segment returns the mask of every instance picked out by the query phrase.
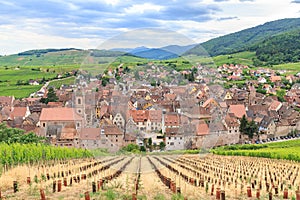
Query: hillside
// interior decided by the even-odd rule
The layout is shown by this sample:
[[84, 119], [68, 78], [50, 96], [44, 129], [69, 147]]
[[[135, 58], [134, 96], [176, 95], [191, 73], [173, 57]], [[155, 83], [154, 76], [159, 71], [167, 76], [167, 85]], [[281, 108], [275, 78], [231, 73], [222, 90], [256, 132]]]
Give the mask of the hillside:
[[22, 67], [23, 66], [60, 66], [69, 65], [78, 66], [86, 64], [105, 64], [110, 63], [116, 59], [116, 58], [127, 54], [123, 52], [117, 51], [113, 51], [92, 49], [88, 50], [75, 49], [47, 49], [31, 50], [23, 52], [16, 54], [4, 56], [0, 56], [0, 67], [3, 66], [14, 67], [18, 66]]
[[256, 52], [257, 59], [264, 65], [272, 65], [286, 63], [295, 62], [299, 62], [300, 60], [300, 31], [292, 31], [294, 32], [290, 32], [278, 35], [268, 38], [262, 42], [258, 44], [251, 48]]
[[225, 54], [229, 54], [243, 51], [247, 50], [252, 46], [266, 39], [275, 35], [297, 30], [300, 30], [300, 18], [292, 18], [288, 19], [285, 19], [268, 22], [262, 25], [247, 29], [234, 33], [219, 37], [200, 44], [196, 46], [192, 49], [187, 52], [186, 55], [191, 54], [198, 55], [198, 52], [201, 52], [201, 47], [205, 48], [211, 56], [213, 56]]
[[177, 58], [178, 56], [177, 54], [161, 49], [149, 49], [149, 50], [137, 52], [133, 54], [133, 55], [138, 57], [150, 59], [157, 60], [164, 60], [173, 58]]

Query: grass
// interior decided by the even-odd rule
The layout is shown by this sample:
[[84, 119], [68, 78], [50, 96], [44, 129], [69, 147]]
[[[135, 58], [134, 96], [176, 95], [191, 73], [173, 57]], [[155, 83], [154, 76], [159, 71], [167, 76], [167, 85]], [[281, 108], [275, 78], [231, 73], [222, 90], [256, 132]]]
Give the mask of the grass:
[[233, 54], [227, 55], [221, 55], [213, 57], [213, 59], [216, 65], [219, 66], [225, 64], [238, 64], [249, 65], [247, 66], [253, 65], [252, 57], [253, 58], [255, 58], [256, 57], [255, 52], [245, 51], [246, 52], [241, 52]]
[[296, 139], [298, 140], [293, 140], [281, 142], [276, 142], [264, 144], [247, 145], [236, 145], [220, 147], [211, 150], [212, 153], [220, 155], [239, 156], [263, 157], [267, 158], [293, 160], [298, 161], [300, 161], [300, 139]]
[[58, 89], [63, 85], [70, 85], [74, 84], [75, 80], [75, 77], [67, 77], [69, 78], [65, 78], [60, 80], [54, 80], [49, 83], [48, 87], [54, 87]]
[[34, 92], [38, 91], [41, 87], [40, 85], [36, 86], [32, 86], [30, 85], [22, 86], [10, 85], [2, 84], [1, 82], [0, 87], [0, 96], [15, 96], [15, 98], [21, 98], [28, 97]]
[[293, 74], [297, 74], [296, 73], [300, 72], [300, 62], [296, 63], [291, 63], [276, 65], [273, 66], [272, 69], [279, 70], [287, 70], [287, 74], [286, 72], [287, 75]]

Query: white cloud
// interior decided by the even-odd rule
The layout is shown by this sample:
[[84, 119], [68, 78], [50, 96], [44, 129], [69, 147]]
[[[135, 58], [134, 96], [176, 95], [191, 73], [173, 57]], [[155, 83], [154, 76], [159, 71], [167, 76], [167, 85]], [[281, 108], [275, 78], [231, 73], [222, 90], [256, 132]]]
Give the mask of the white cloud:
[[157, 5], [150, 3], [145, 3], [143, 4], [139, 4], [133, 5], [130, 7], [124, 9], [125, 13], [128, 14], [142, 14], [146, 12], [150, 12], [153, 11], [158, 12], [165, 7], [158, 5]]
[[[129, 0], [85, 0], [84, 2], [80, 0], [67, 0], [63, 1], [55, 0], [46, 0], [36, 5], [26, 1], [10, 0], [0, 0], [0, 11], [1, 15], [0, 30], [0, 41], [1, 47], [0, 54], [16, 53], [22, 51], [30, 49], [57, 47], [94, 48], [102, 42], [123, 32], [148, 27], [170, 30], [186, 36], [197, 42], [202, 42], [215, 37], [259, 25], [269, 21], [285, 18], [300, 17], [300, 4], [291, 3], [292, 0], [288, 1], [257, 0], [253, 1], [229, 0], [192, 0], [188, 1], [180, 0], [165, 1], [151, 0], [146, 2]], [[173, 38], [164, 41], [171, 42], [176, 42]], [[161, 44], [157, 40], [156, 45]], [[153, 38], [158, 36], [152, 35]], [[132, 47], [133, 42], [130, 42]]]

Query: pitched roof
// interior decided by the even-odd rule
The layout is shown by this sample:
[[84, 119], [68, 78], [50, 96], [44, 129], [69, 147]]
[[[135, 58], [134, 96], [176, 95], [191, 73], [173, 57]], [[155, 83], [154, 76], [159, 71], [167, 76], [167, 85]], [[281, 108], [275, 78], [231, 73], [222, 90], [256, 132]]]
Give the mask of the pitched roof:
[[243, 104], [239, 104], [237, 105], [230, 105], [229, 109], [229, 113], [233, 113], [237, 118], [242, 118], [244, 114], [246, 117], [246, 110], [244, 105]]
[[165, 120], [164, 118], [165, 122], [165, 126], [179, 126], [180, 122], [180, 118], [178, 114], [176, 113], [170, 113], [165, 115]]
[[131, 117], [132, 117], [135, 122], [142, 122], [147, 121], [149, 112], [145, 110], [130, 110], [129, 113]]
[[205, 121], [201, 120], [198, 124], [197, 122], [196, 129], [196, 135], [199, 136], [208, 135], [209, 133], [209, 128], [207, 124], [206, 125]]
[[77, 130], [74, 128], [68, 128], [64, 127], [63, 129], [62, 127], [60, 139], [74, 139], [77, 134]]
[[70, 121], [79, 120], [83, 120], [83, 118], [77, 114], [73, 108], [60, 107], [58, 108], [43, 108], [41, 112], [40, 119], [40, 121]]
[[148, 113], [149, 111], [148, 119], [152, 122], [161, 122], [162, 120], [162, 111], [160, 110], [149, 110]]
[[0, 105], [7, 105], [11, 106], [14, 100], [14, 97], [9, 97], [11, 96], [7, 97], [9, 96], [0, 96]]
[[26, 107], [14, 107], [10, 115], [12, 117], [10, 118], [19, 117], [25, 117], [27, 109]]
[[96, 140], [100, 139], [101, 128], [82, 128], [80, 131], [80, 139], [83, 140]]
[[282, 103], [278, 101], [274, 101], [270, 104], [269, 109], [269, 110], [273, 110], [277, 111], [282, 107]]
[[102, 126], [103, 131], [104, 129], [104, 134], [107, 135], [123, 135], [122, 131], [115, 125], [104, 125], [106, 126]]

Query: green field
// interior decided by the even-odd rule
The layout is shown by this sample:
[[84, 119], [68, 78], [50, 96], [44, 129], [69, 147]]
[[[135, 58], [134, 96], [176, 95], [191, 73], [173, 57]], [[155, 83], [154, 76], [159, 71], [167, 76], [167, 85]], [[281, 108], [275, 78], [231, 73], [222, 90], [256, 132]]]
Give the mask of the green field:
[[300, 139], [296, 139], [298, 140], [293, 140], [280, 142], [276, 142], [264, 144], [256, 144], [252, 145], [248, 144], [244, 145], [236, 145], [220, 147], [211, 150], [212, 153], [220, 155], [235, 156], [242, 156], [261, 157], [277, 159], [282, 159], [300, 161]]
[[74, 84], [75, 80], [75, 77], [67, 77], [69, 78], [65, 78], [60, 80], [54, 80], [49, 83], [48, 87], [54, 87], [58, 89], [63, 85], [69, 85]]

